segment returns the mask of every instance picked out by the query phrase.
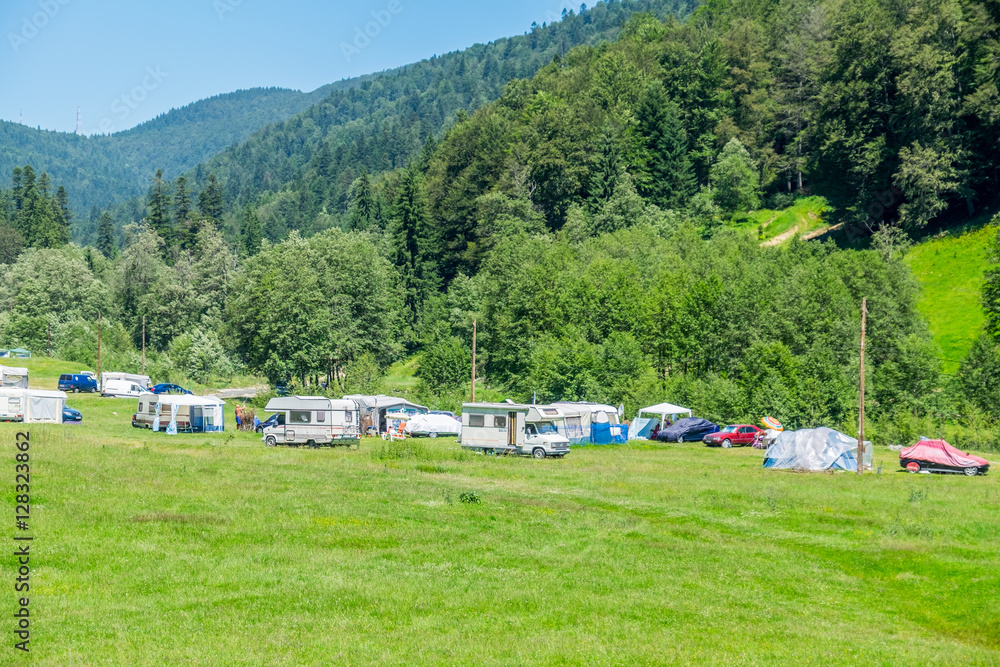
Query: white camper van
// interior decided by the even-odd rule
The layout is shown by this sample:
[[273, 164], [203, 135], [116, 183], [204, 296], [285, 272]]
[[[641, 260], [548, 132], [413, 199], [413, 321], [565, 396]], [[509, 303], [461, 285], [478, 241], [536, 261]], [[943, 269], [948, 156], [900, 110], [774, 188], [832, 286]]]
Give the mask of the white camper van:
[[264, 428], [262, 440], [267, 446], [286, 445], [329, 446], [360, 444], [360, 424], [357, 405], [352, 400], [335, 400], [323, 397], [288, 396], [271, 399], [264, 411], [278, 414], [277, 422]]
[[[120, 395], [117, 393], [124, 384], [114, 384], [115, 392], [108, 392], [111, 383], [126, 383], [138, 385], [142, 389], [148, 391], [151, 383], [149, 376], [128, 373], [116, 372], [104, 372], [100, 374], [100, 382], [99, 386], [103, 396]], [[132, 398], [132, 394], [122, 394]]]
[[102, 384], [101, 395], [105, 397], [124, 398], [136, 398], [148, 394], [153, 395], [147, 388], [129, 380], [110, 379]]
[[489, 404], [463, 404], [461, 444], [464, 449], [480, 451], [486, 454], [510, 454], [529, 455], [540, 460], [549, 457], [562, 457], [569, 453], [569, 440], [557, 433], [554, 423], [546, 421], [529, 422], [533, 410], [536, 417], [538, 413], [533, 406], [502, 403]]

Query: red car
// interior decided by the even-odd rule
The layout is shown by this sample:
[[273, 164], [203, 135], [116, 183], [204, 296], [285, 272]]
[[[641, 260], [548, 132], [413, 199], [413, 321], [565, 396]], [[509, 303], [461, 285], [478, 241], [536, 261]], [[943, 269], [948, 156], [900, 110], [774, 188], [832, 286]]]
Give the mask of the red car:
[[753, 444], [757, 436], [761, 431], [758, 427], [750, 425], [731, 425], [723, 428], [719, 431], [705, 436], [702, 440], [709, 446], [720, 446], [724, 448], [730, 448], [734, 446], [749, 446]]
[[969, 476], [985, 475], [989, 472], [990, 463], [979, 457], [964, 453], [942, 440], [922, 440], [915, 445], [900, 452], [900, 466], [911, 472], [929, 472], [963, 474]]

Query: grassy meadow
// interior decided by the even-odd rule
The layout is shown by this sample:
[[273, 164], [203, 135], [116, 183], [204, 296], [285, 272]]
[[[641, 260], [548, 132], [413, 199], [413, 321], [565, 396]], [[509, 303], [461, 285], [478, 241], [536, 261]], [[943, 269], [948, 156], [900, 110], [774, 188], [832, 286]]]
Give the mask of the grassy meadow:
[[985, 319], [980, 300], [983, 278], [989, 257], [989, 245], [996, 236], [997, 230], [986, 224], [989, 218], [985, 217], [976, 223], [955, 228], [929, 238], [911, 248], [905, 259], [922, 286], [923, 293], [918, 306], [921, 314], [927, 321], [932, 334], [942, 350], [944, 371], [956, 372], [980, 331]]
[[[417, 440], [391, 446], [373, 439], [352, 450], [267, 449], [252, 433], [168, 436], [130, 428], [135, 402], [81, 394], [68, 402], [84, 413], [83, 425], [32, 426], [32, 662], [41, 665], [277, 665], [463, 665], [812, 664], [997, 664], [1000, 660], [1000, 477], [915, 476], [899, 472], [896, 452], [878, 450], [879, 475], [800, 474], [762, 470], [759, 450], [710, 450], [696, 444], [577, 448], [565, 459], [487, 458], [462, 451], [454, 440]], [[0, 439], [7, 454], [8, 545], [13, 544], [14, 425], [0, 424]], [[24, 662], [9, 648], [0, 651], [0, 665]], [[5, 617], [11, 620], [16, 600], [8, 588]], [[14, 582], [13, 558], [6, 558], [2, 575]]]

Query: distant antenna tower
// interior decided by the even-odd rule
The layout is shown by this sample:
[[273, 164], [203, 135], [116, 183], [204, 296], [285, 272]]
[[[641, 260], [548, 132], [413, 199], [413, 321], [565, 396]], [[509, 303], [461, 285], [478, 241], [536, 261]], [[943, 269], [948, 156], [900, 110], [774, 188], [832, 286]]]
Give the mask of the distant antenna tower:
[[82, 107], [78, 106], [77, 113], [77, 119], [76, 134], [81, 136], [82, 132], [82, 125], [81, 108]]
[[23, 126], [23, 109], [19, 109], [19, 124], [22, 124]]

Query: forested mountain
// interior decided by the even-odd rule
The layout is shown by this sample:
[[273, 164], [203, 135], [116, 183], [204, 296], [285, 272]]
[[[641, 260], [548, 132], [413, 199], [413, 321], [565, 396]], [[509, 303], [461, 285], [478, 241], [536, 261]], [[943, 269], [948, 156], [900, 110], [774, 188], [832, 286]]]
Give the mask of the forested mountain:
[[289, 118], [342, 86], [356, 85], [368, 77], [331, 84], [309, 93], [277, 88], [243, 90], [202, 100], [174, 110], [126, 131], [88, 136], [42, 130], [0, 120], [0, 173], [9, 174], [14, 167], [32, 164], [66, 185], [74, 210], [83, 213], [95, 206], [103, 208], [146, 192], [154, 164], [175, 173], [185, 171], [233, 144], [243, 141], [259, 128]]

